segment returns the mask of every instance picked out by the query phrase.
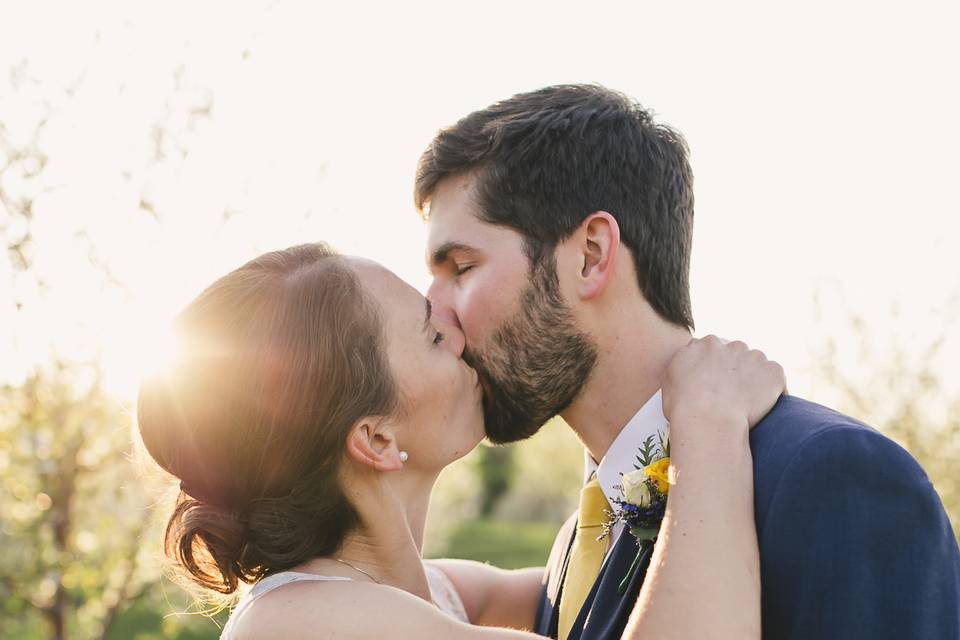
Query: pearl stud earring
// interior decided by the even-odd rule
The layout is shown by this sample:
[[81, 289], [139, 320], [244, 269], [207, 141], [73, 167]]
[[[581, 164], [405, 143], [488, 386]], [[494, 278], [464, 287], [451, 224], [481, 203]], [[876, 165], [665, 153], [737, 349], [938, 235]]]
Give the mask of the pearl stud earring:
[[399, 456], [401, 463], [405, 463], [408, 460], [409, 456], [407, 452], [405, 451], [400, 451]]

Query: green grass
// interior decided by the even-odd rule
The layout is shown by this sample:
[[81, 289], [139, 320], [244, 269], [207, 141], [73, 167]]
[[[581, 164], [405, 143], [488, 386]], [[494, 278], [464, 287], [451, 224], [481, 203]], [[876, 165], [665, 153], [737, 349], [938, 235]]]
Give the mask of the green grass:
[[465, 523], [457, 528], [451, 535], [446, 549], [436, 556], [476, 560], [489, 563], [495, 566], [508, 569], [545, 565], [555, 536], [560, 527], [553, 523], [516, 523], [485, 520], [476, 520]]

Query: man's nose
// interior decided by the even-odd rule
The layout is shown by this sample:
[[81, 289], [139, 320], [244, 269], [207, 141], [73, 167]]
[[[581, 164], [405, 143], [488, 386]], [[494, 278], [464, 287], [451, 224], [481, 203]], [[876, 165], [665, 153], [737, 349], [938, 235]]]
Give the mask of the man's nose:
[[449, 292], [449, 288], [440, 281], [435, 278], [427, 292], [427, 297], [431, 304], [432, 311], [432, 315], [440, 321], [452, 326], [462, 332], [462, 326], [453, 306], [451, 297]]

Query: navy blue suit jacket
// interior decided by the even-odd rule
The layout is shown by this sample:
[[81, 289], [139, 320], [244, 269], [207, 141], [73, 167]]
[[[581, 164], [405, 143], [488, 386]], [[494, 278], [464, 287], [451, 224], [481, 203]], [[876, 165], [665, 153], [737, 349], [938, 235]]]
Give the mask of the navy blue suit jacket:
[[[960, 640], [960, 550], [941, 502], [923, 470], [905, 450], [870, 427], [827, 408], [786, 395], [751, 433], [755, 487], [755, 511], [761, 561], [763, 638], [768, 639], [810, 640], [823, 639]], [[622, 634], [647, 570], [642, 566], [623, 596], [616, 591], [637, 551], [633, 538], [626, 533], [620, 537], [586, 601], [568, 639], [573, 640], [613, 640]], [[548, 565], [535, 630], [540, 634], [556, 638], [561, 587], [576, 526], [575, 514], [559, 532]]]

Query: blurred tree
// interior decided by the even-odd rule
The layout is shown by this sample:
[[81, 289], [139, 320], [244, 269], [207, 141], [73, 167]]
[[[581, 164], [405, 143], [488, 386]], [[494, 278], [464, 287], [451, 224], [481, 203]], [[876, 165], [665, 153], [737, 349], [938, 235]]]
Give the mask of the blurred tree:
[[[172, 604], [164, 593], [157, 556], [160, 548], [156, 527], [148, 516], [151, 501], [132, 458], [131, 413], [106, 388], [98, 354], [82, 360], [63, 357], [51, 349], [48, 361], [29, 366], [21, 379], [0, 384], [0, 546], [0, 638], [137, 638], [145, 629], [135, 629], [130, 621], [144, 618], [144, 608], [159, 612], [149, 620], [166, 618]], [[50, 121], [67, 108], [84, 75], [52, 97], [43, 93], [23, 62], [11, 69], [8, 105], [21, 96], [16, 122], [0, 121], [0, 234], [5, 250], [0, 256], [0, 273], [9, 275], [12, 315], [41, 319], [45, 294], [52, 289], [70, 287], [70, 282], [48, 282], [34, 263], [40, 249], [34, 236], [36, 201], [55, 188], [45, 177], [49, 157], [44, 150], [44, 135]], [[152, 131], [143, 132], [154, 142], [153, 156], [146, 164], [158, 164], [172, 154], [180, 161], [186, 154], [168, 123], [175, 117], [188, 131], [197, 119], [209, 115], [209, 100], [201, 95], [200, 101], [183, 103], [175, 114], [169, 104]], [[217, 637], [219, 631], [212, 621], [192, 621], [155, 624], [148, 637], [179, 638]], [[89, 262], [75, 267], [94, 272], [104, 287], [124, 288], [98, 254], [94, 240], [84, 232], [73, 238], [87, 249]], [[145, 198], [131, 215], [159, 215]], [[183, 69], [174, 73], [174, 91], [179, 91]]]
[[515, 456], [515, 473], [511, 489], [500, 502], [495, 514], [500, 519], [517, 522], [549, 522], [559, 527], [576, 508], [583, 479], [584, 459], [583, 447], [571, 429], [559, 416], [547, 423], [534, 437], [514, 446]]
[[510, 488], [515, 473], [514, 464], [514, 450], [504, 446], [481, 446], [477, 468], [480, 484], [481, 493], [480, 500], [480, 516], [489, 517], [493, 512], [497, 504]]
[[0, 509], [6, 516], [0, 529], [2, 593], [5, 614], [0, 622], [0, 637], [39, 637], [38, 617], [48, 622], [50, 638], [99, 637], [109, 630], [121, 606], [136, 595], [153, 576], [144, 576], [139, 569], [140, 539], [144, 529], [145, 496], [129, 466], [130, 420], [116, 401], [104, 391], [98, 370], [56, 362], [33, 373], [22, 385], [4, 387], [0, 396]]

